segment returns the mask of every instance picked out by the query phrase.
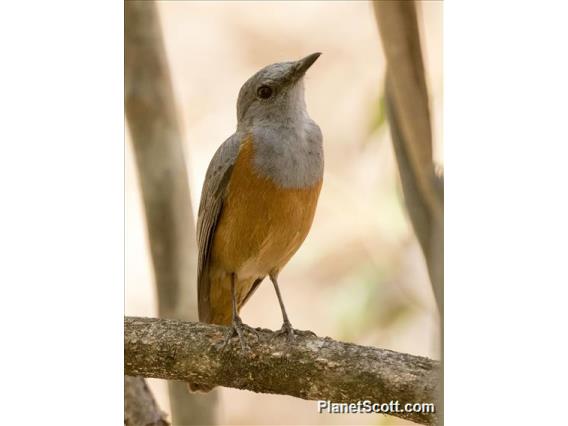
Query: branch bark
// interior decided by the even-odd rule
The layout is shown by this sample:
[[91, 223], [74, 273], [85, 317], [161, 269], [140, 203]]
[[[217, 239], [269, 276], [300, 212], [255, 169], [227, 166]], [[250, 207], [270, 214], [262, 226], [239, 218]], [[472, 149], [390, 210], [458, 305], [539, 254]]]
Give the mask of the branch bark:
[[[160, 319], [125, 317], [125, 374], [138, 376], [187, 381], [249, 390], [257, 392], [289, 395], [305, 399], [349, 403], [368, 400], [374, 403], [400, 401], [400, 407], [407, 403], [433, 403], [439, 384], [439, 362], [422, 357], [375, 348], [340, 342], [315, 336], [299, 335], [293, 344], [288, 343], [285, 337], [277, 337], [269, 330], [257, 329], [258, 339], [252, 334], [247, 334], [251, 347], [251, 351], [243, 352], [235, 338], [222, 351], [219, 347], [229, 329], [224, 326]], [[390, 414], [422, 424], [437, 424], [438, 413], [399, 412]]]

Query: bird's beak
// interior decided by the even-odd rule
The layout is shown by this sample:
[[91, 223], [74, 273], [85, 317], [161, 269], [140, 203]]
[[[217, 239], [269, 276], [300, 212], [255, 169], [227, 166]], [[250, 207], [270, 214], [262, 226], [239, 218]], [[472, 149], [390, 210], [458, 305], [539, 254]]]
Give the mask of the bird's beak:
[[300, 79], [305, 73], [313, 64], [318, 58], [321, 54], [321, 52], [316, 52], [305, 57], [297, 61], [294, 66], [294, 75], [295, 79]]

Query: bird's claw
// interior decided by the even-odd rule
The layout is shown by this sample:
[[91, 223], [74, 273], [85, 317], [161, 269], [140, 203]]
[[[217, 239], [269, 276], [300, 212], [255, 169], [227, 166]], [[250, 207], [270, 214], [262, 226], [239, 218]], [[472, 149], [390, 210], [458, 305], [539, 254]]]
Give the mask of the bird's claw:
[[256, 337], [257, 341], [259, 340], [258, 331], [254, 328], [243, 323], [239, 316], [233, 320], [231, 327], [220, 346], [221, 351], [225, 349], [227, 345], [233, 337], [238, 336], [240, 343], [242, 351], [245, 352], [249, 351], [250, 349], [247, 344], [244, 334], [245, 330], [251, 333]]
[[288, 341], [293, 341], [295, 338], [295, 331], [289, 321], [284, 321], [283, 325], [282, 325], [281, 329], [275, 332], [274, 333], [273, 337], [279, 337], [283, 335], [286, 335]]
[[308, 330], [301, 330], [293, 328], [289, 321], [285, 321], [282, 326], [281, 329], [273, 333], [273, 338], [282, 336], [286, 335], [288, 341], [290, 342], [295, 340], [296, 336], [311, 337], [317, 337], [316, 333], [312, 331]]

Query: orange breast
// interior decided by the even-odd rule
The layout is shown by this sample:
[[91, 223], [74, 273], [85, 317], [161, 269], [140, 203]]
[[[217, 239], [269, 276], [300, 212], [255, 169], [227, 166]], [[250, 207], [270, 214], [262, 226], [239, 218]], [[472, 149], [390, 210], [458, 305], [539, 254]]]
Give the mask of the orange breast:
[[241, 145], [228, 187], [228, 193], [216, 231], [212, 249], [212, 263], [228, 272], [236, 272], [240, 279], [260, 277], [281, 269], [298, 249], [308, 233], [312, 223], [322, 182], [321, 180], [311, 187], [300, 189], [289, 189], [280, 187], [269, 178], [258, 175], [253, 168], [254, 146], [250, 138]]

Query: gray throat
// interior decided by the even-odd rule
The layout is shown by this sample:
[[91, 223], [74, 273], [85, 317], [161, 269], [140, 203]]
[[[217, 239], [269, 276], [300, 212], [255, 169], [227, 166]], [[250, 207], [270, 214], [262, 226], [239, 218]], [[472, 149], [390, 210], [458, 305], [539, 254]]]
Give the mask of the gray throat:
[[270, 178], [274, 182], [284, 188], [306, 188], [314, 185], [323, 178], [324, 160], [321, 130], [317, 124], [305, 114], [301, 120], [288, 120], [278, 123], [264, 123], [248, 131], [252, 133], [255, 154], [254, 161], [254, 166], [259, 175]]

